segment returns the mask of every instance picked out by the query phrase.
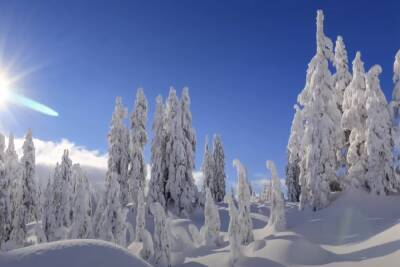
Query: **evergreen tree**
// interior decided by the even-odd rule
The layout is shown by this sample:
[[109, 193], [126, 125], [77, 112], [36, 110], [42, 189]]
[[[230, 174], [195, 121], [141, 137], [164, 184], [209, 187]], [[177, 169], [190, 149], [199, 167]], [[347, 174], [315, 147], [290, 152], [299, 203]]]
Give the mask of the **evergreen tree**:
[[266, 166], [270, 171], [272, 175], [272, 189], [271, 210], [270, 217], [268, 222], [268, 226], [271, 227], [277, 231], [281, 231], [285, 230], [286, 226], [285, 209], [285, 203], [283, 195], [281, 191], [281, 186], [280, 182], [275, 165], [272, 161], [267, 161]]
[[72, 207], [73, 213], [73, 220], [71, 225], [70, 234], [70, 238], [75, 239], [85, 239], [92, 238], [93, 236], [92, 211], [92, 207], [89, 181], [83, 172], [79, 164], [74, 164], [72, 170], [72, 175], [75, 182], [73, 203]]
[[367, 186], [370, 191], [375, 194], [381, 195], [387, 192], [397, 190], [399, 187], [399, 183], [395, 178], [393, 171], [393, 157], [392, 153], [393, 149], [392, 128], [392, 122], [387, 101], [380, 87], [379, 75], [383, 71], [379, 65], [374, 65], [368, 72], [366, 82], [366, 93], [367, 97], [366, 104], [366, 112], [367, 116], [366, 123], [366, 137], [365, 144], [367, 156], [367, 169], [366, 176]]
[[171, 242], [169, 222], [167, 220], [166, 215], [162, 206], [159, 203], [155, 202], [151, 204], [150, 209], [154, 217], [154, 231], [153, 235], [154, 247], [154, 254], [153, 261], [155, 265], [169, 267], [171, 266]]
[[166, 155], [166, 160], [168, 171], [168, 176], [166, 184], [166, 190], [167, 202], [174, 206], [178, 213], [185, 215], [192, 212], [196, 199], [195, 200], [196, 195], [195, 186], [192, 176], [187, 173], [188, 159], [186, 159], [192, 155], [187, 155], [186, 143], [182, 126], [182, 112], [175, 89], [171, 88], [167, 102], [167, 132]]
[[138, 199], [138, 203], [136, 211], [136, 220], [135, 235], [136, 241], [140, 242], [144, 240], [145, 230], [145, 205], [143, 188], [139, 186], [138, 196], [137, 201]]
[[144, 190], [146, 173], [146, 166], [144, 160], [144, 147], [147, 141], [146, 127], [147, 113], [147, 100], [144, 94], [143, 89], [139, 88], [137, 92], [134, 110], [131, 116], [131, 121], [130, 140], [129, 145], [130, 159], [129, 157], [130, 164], [128, 177], [128, 183], [130, 196], [129, 198], [137, 207], [137, 199], [139, 190]]
[[343, 107], [342, 127], [350, 132], [349, 141], [349, 148], [347, 154], [348, 173], [345, 177], [344, 183], [345, 187], [350, 187], [350, 186], [358, 188], [365, 187], [365, 180], [367, 169], [367, 154], [365, 149], [366, 129], [366, 120], [367, 116], [366, 105], [366, 85], [364, 68], [360, 52], [357, 52], [353, 64], [353, 75], [352, 80], [344, 94]]
[[[333, 76], [333, 83], [336, 95], [337, 105], [343, 116], [343, 101], [345, 89], [346, 89], [352, 80], [352, 76], [349, 71], [348, 64], [348, 60], [346, 48], [342, 37], [338, 36], [336, 41], [335, 50], [334, 60], [333, 62], [337, 72]], [[339, 161], [339, 166], [344, 169], [346, 166], [346, 155], [349, 145], [349, 140], [350, 130], [343, 130], [343, 134], [341, 137], [341, 148], [338, 152], [337, 157]], [[331, 188], [338, 190], [344, 188], [343, 179], [345, 177], [340, 177], [339, 184], [331, 184]]]
[[303, 156], [301, 149], [302, 140], [304, 132], [304, 121], [302, 115], [302, 111], [297, 104], [294, 106], [295, 114], [292, 122], [291, 131], [287, 147], [287, 151], [288, 161], [286, 168], [286, 183], [288, 190], [287, 194], [288, 196], [288, 200], [292, 202], [297, 202], [299, 201], [301, 189], [299, 184], [300, 168], [301, 157]]
[[28, 217], [23, 220], [27, 223], [33, 220], [39, 220], [39, 208], [37, 188], [35, 180], [35, 149], [32, 137], [32, 132], [33, 131], [29, 130], [25, 137], [25, 140], [23, 146], [23, 155], [21, 159], [22, 171], [22, 181], [21, 185], [22, 195], [22, 205], [25, 205], [27, 212], [26, 216]]
[[119, 174], [115, 172], [111, 172], [111, 174], [106, 182], [106, 190], [104, 195], [102, 204], [98, 206], [97, 210], [99, 220], [97, 223], [97, 227], [96, 231], [98, 238], [103, 240], [108, 241], [124, 246], [126, 245], [126, 235], [128, 227], [126, 220], [126, 209], [123, 209], [120, 200], [120, 187], [117, 181], [117, 177], [119, 177]]
[[[42, 227], [47, 240], [49, 241], [54, 240], [55, 232], [55, 221], [53, 203], [53, 186], [51, 182], [52, 179], [49, 177], [46, 188], [44, 194], [44, 199], [42, 217]], [[55, 169], [56, 170], [58, 170], [58, 162]]]
[[53, 181], [53, 189], [52, 204], [54, 215], [54, 222], [51, 226], [53, 229], [49, 231], [54, 233], [54, 236], [50, 236], [49, 241], [53, 241], [66, 239], [69, 234], [69, 229], [73, 215], [72, 204], [73, 189], [71, 184], [72, 170], [72, 162], [69, 157], [69, 151], [64, 149], [64, 153], [60, 164], [56, 166]]
[[252, 222], [250, 212], [251, 196], [249, 184], [247, 180], [245, 168], [240, 161], [236, 159], [233, 162], [234, 167], [237, 169], [238, 181], [238, 207], [239, 217], [240, 231], [239, 229], [240, 235], [240, 240], [241, 244], [246, 245], [254, 241], [254, 236], [252, 230]]
[[5, 163], [5, 152], [4, 154], [5, 146], [5, 138], [3, 134], [0, 134], [0, 250], [2, 250], [5, 244], [9, 239], [10, 232], [12, 227], [11, 214], [11, 207], [9, 190], [8, 183], [5, 170], [6, 170]]
[[220, 202], [224, 200], [226, 187], [225, 161], [225, 156], [220, 135], [214, 135], [213, 140], [213, 149], [214, 171], [214, 183], [215, 193], [213, 197], [216, 202]]
[[216, 195], [216, 191], [215, 184], [216, 186], [215, 177], [215, 164], [213, 156], [212, 151], [210, 151], [208, 143], [208, 139], [206, 136], [204, 153], [202, 167], [202, 171], [204, 179], [203, 182], [203, 195], [204, 199], [206, 196], [206, 192], [207, 188], [209, 189], [213, 197]]
[[241, 252], [241, 245], [240, 230], [242, 226], [240, 223], [238, 211], [234, 202], [231, 193], [227, 194], [225, 198], [229, 208], [229, 215], [230, 219], [229, 223], [228, 232], [230, 247], [230, 260], [233, 265], [240, 257], [242, 253]]
[[129, 158], [128, 151], [129, 137], [128, 130], [124, 124], [124, 120], [127, 114], [127, 110], [123, 107], [121, 98], [117, 96], [116, 100], [115, 107], [112, 117], [109, 135], [108, 136], [108, 151], [109, 155], [108, 160], [108, 166], [107, 179], [110, 180], [112, 175], [117, 181], [120, 187], [120, 191], [121, 203], [125, 206], [129, 201], [129, 187], [127, 179], [128, 175], [127, 173], [128, 169]]
[[209, 188], [205, 188], [206, 195], [204, 211], [205, 221], [204, 225], [202, 229], [203, 239], [207, 245], [220, 245], [221, 240], [220, 239], [220, 230], [221, 224], [219, 215], [218, 208], [215, 204], [211, 192]]
[[183, 138], [183, 142], [186, 153], [186, 162], [185, 183], [187, 188], [185, 189], [186, 201], [186, 209], [189, 213], [196, 201], [197, 192], [197, 188], [194, 182], [193, 173], [195, 166], [194, 159], [195, 161], [196, 143], [196, 135], [195, 130], [192, 125], [192, 116], [190, 108], [191, 103], [188, 86], [182, 89], [181, 101], [180, 101], [182, 121]]
[[400, 110], [400, 49], [396, 54], [393, 69], [393, 81], [394, 85], [391, 104], [390, 102], [393, 124], [393, 131], [392, 136], [393, 134], [394, 148], [394, 166], [396, 179], [400, 179], [400, 126], [399, 128]]
[[303, 107], [302, 114], [305, 121], [305, 127], [302, 142], [302, 148], [303, 156], [300, 163], [300, 175], [299, 180], [301, 188], [300, 203], [300, 210], [307, 204], [314, 210], [325, 207], [329, 204], [330, 198], [330, 184], [337, 183], [336, 171], [338, 164], [337, 153], [341, 148], [341, 137], [343, 133], [339, 126], [341, 115], [337, 102], [332, 82], [332, 77], [328, 67], [328, 59], [333, 59], [332, 46], [331, 40], [324, 35], [323, 26], [324, 15], [320, 9], [317, 13], [317, 52], [309, 64], [307, 72], [306, 86], [299, 96], [299, 102]]
[[154, 202], [158, 202], [162, 207], [166, 208], [166, 197], [165, 188], [167, 172], [166, 163], [166, 134], [165, 121], [166, 117], [162, 99], [159, 95], [156, 100], [156, 108], [154, 116], [152, 128], [154, 136], [153, 136], [151, 148], [151, 175], [149, 184], [149, 188], [147, 196], [147, 206]]
[[19, 193], [19, 185], [21, 181], [22, 171], [20, 163], [18, 159], [18, 156], [15, 149], [14, 138], [13, 134], [10, 134], [9, 137], [8, 144], [7, 148], [5, 152], [5, 186], [10, 194], [11, 212], [11, 221], [15, 220], [14, 219], [14, 213], [18, 208], [20, 204], [18, 197]]

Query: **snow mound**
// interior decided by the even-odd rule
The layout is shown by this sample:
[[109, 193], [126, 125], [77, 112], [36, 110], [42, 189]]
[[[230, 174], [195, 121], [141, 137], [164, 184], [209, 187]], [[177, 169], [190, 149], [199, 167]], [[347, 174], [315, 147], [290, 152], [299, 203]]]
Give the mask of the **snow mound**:
[[150, 265], [133, 255], [123, 248], [108, 242], [97, 240], [68, 240], [41, 244], [35, 246], [27, 247], [11, 251], [0, 255], [0, 266], [5, 267], [51, 267], [55, 266], [60, 267], [90, 267], [94, 266], [99, 267], [108, 267], [112, 266], [125, 267], [149, 267]]

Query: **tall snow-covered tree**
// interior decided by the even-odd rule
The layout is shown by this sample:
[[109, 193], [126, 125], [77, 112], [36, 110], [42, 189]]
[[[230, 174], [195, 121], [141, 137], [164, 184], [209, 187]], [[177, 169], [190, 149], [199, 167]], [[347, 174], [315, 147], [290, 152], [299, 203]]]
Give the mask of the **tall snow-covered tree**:
[[190, 108], [191, 100], [189, 94], [189, 88], [185, 86], [182, 90], [180, 104], [181, 108], [182, 124], [184, 146], [186, 153], [186, 168], [185, 177], [187, 189], [186, 188], [188, 200], [193, 203], [187, 203], [188, 207], [185, 209], [190, 209], [195, 204], [196, 200], [197, 192], [197, 188], [194, 182], [193, 173], [195, 166], [196, 139], [196, 134], [195, 130], [192, 125], [192, 116]]
[[165, 214], [164, 209], [158, 202], [151, 203], [150, 210], [154, 217], [154, 231], [153, 235], [154, 249], [154, 254], [153, 261], [155, 265], [169, 267], [171, 266], [171, 240], [169, 223]]
[[301, 150], [302, 140], [304, 132], [304, 120], [302, 116], [302, 111], [298, 105], [293, 106], [295, 110], [295, 114], [292, 122], [291, 131], [287, 147], [287, 152], [288, 162], [286, 168], [286, 180], [285, 180], [288, 190], [287, 195], [289, 201], [293, 202], [297, 202], [299, 201], [301, 189], [299, 183], [300, 169], [300, 165], [301, 158], [303, 154]]
[[128, 151], [129, 145], [129, 133], [127, 128], [124, 124], [124, 120], [127, 115], [127, 110], [123, 106], [121, 97], [117, 97], [115, 103], [115, 108], [112, 117], [109, 135], [108, 136], [108, 163], [107, 180], [111, 179], [111, 176], [115, 178], [118, 182], [120, 187], [120, 191], [121, 203], [125, 206], [129, 201], [129, 187], [127, 179], [128, 177], [128, 171], [129, 155]]
[[275, 165], [272, 161], [267, 161], [266, 166], [270, 170], [272, 177], [272, 189], [271, 210], [270, 217], [268, 222], [268, 226], [271, 227], [277, 231], [281, 231], [285, 230], [286, 226], [285, 207], [285, 203], [283, 195], [281, 191], [281, 186], [280, 182]]
[[14, 213], [17, 209], [19, 204], [18, 193], [22, 172], [21, 166], [15, 149], [14, 136], [15, 135], [11, 134], [9, 136], [8, 144], [7, 148], [5, 152], [5, 184], [10, 194], [11, 212], [11, 220], [13, 221], [14, 217]]
[[79, 164], [74, 164], [72, 168], [72, 175], [75, 182], [74, 194], [72, 206], [73, 214], [73, 220], [71, 224], [69, 234], [70, 238], [75, 239], [87, 239], [93, 237], [92, 210], [91, 196], [90, 189], [90, 185], [88, 180], [86, 176], [83, 172]]
[[167, 101], [167, 132], [166, 155], [166, 163], [168, 170], [168, 176], [166, 186], [167, 203], [173, 205], [177, 212], [184, 215], [192, 212], [196, 199], [196, 191], [194, 181], [192, 176], [188, 174], [187, 168], [190, 155], [187, 154], [187, 145], [182, 125], [182, 111], [175, 89], [171, 88]]
[[54, 230], [49, 232], [54, 232], [54, 236], [50, 237], [50, 241], [62, 240], [67, 238], [69, 233], [69, 227], [70, 227], [73, 214], [72, 204], [72, 200], [73, 190], [71, 182], [72, 176], [72, 162], [69, 156], [69, 151], [64, 149], [64, 153], [60, 164], [56, 166], [52, 186], [53, 187], [52, 192], [53, 194], [52, 199], [52, 203], [54, 215], [54, 223], [52, 226]]
[[[19, 190], [14, 193], [14, 199], [16, 203], [20, 203], [15, 206], [16, 210], [14, 211], [14, 215], [12, 219], [12, 230], [10, 234], [10, 239], [13, 243], [14, 248], [23, 247], [27, 243], [26, 239], [27, 235], [27, 225], [28, 211], [27, 207], [23, 203], [23, 190]], [[20, 187], [21, 178], [16, 187]]]
[[239, 214], [231, 194], [230, 193], [226, 195], [225, 200], [228, 204], [229, 210], [229, 215], [230, 219], [229, 223], [228, 232], [230, 247], [230, 260], [233, 265], [240, 257], [242, 253], [241, 252], [241, 245], [240, 230], [242, 226], [240, 223]]
[[166, 208], [166, 198], [165, 189], [167, 173], [166, 158], [166, 128], [165, 121], [166, 117], [162, 98], [161, 96], [157, 96], [156, 101], [156, 108], [154, 116], [152, 128], [153, 132], [153, 137], [151, 147], [151, 175], [149, 184], [149, 188], [147, 196], [147, 204], [150, 208], [150, 204], [154, 202], [158, 202], [162, 207]]
[[220, 239], [220, 228], [221, 224], [219, 215], [218, 208], [215, 204], [213, 197], [209, 188], [205, 188], [206, 196], [204, 210], [205, 221], [204, 225], [202, 229], [203, 238], [206, 244], [211, 245], [220, 245], [221, 240]]
[[214, 171], [215, 167], [214, 160], [212, 152], [209, 147], [208, 141], [208, 137], [206, 137], [205, 144], [202, 166], [202, 171], [204, 179], [203, 180], [203, 189], [202, 189], [204, 197], [206, 197], [206, 189], [208, 188], [210, 191], [213, 197], [216, 195], [215, 180]]
[[336, 95], [337, 104], [340, 110], [343, 111], [342, 107], [344, 94], [345, 90], [350, 83], [352, 79], [352, 77], [349, 71], [347, 51], [342, 36], [338, 36], [336, 42], [335, 46], [334, 59], [333, 64], [337, 72], [333, 76], [333, 82]]
[[106, 190], [103, 199], [102, 203], [98, 206], [96, 212], [101, 215], [95, 216], [99, 218], [97, 225], [96, 231], [98, 238], [118, 244], [122, 246], [126, 245], [127, 226], [126, 217], [126, 209], [123, 208], [120, 201], [120, 187], [117, 181], [119, 174], [116, 172], [111, 172], [111, 174], [106, 181]]
[[23, 220], [27, 223], [33, 220], [39, 220], [39, 208], [37, 186], [35, 180], [35, 148], [32, 137], [32, 132], [33, 131], [29, 130], [25, 137], [25, 140], [23, 144], [23, 156], [21, 157], [22, 173], [22, 179], [21, 184], [22, 188], [19, 190], [22, 190], [22, 200], [21, 204], [25, 206], [27, 211], [26, 218]]
[[349, 146], [347, 154], [347, 158], [348, 172], [343, 182], [346, 188], [351, 186], [358, 188], [365, 187], [365, 180], [367, 169], [367, 155], [365, 146], [366, 132], [366, 117], [367, 119], [366, 102], [367, 98], [366, 93], [366, 86], [364, 65], [362, 61], [360, 52], [357, 52], [354, 60], [353, 61], [353, 75], [352, 80], [349, 85], [344, 94], [343, 105], [343, 115], [341, 123], [343, 129], [350, 131], [349, 142]]
[[9, 237], [12, 226], [11, 215], [11, 206], [9, 190], [9, 186], [6, 175], [5, 170], [5, 142], [5, 138], [3, 134], [0, 134], [0, 251], [4, 246], [5, 242], [9, 241]]
[[328, 67], [328, 59], [331, 60], [333, 56], [331, 40], [324, 35], [323, 24], [324, 16], [320, 9], [317, 13], [317, 52], [309, 64], [307, 72], [306, 84], [298, 99], [299, 103], [303, 106], [302, 114], [305, 121], [305, 127], [302, 142], [302, 146], [303, 156], [300, 163], [300, 175], [299, 180], [301, 188], [300, 203], [301, 210], [307, 204], [314, 210], [325, 207], [329, 204], [330, 198], [330, 184], [335, 182], [337, 183], [336, 171], [338, 164], [337, 153], [341, 148], [343, 131], [338, 126], [340, 123], [341, 113], [337, 105], [336, 96], [332, 82], [332, 77]]
[[143, 241], [145, 237], [144, 238], [145, 232], [145, 203], [144, 188], [139, 186], [138, 191], [137, 201], [136, 218], [135, 235], [136, 241]]
[[213, 197], [216, 202], [220, 202], [224, 200], [226, 187], [225, 161], [225, 156], [222, 143], [221, 136], [219, 135], [214, 135], [213, 140], [213, 148], [214, 170], [214, 183], [215, 193]]
[[236, 159], [232, 162], [237, 171], [238, 181], [238, 207], [239, 217], [240, 231], [239, 229], [240, 235], [240, 240], [241, 244], [246, 245], [254, 241], [254, 237], [252, 229], [253, 228], [252, 223], [250, 211], [251, 198], [250, 187], [247, 179], [246, 170], [240, 161]]
[[366, 176], [367, 186], [370, 191], [375, 194], [380, 195], [384, 194], [390, 191], [396, 191], [399, 187], [399, 182], [395, 178], [393, 170], [393, 157], [392, 153], [393, 149], [392, 126], [392, 121], [388, 104], [380, 86], [379, 74], [383, 71], [379, 65], [375, 65], [367, 72], [366, 87], [366, 93], [367, 97], [366, 104], [366, 112], [367, 116], [366, 123], [366, 137], [365, 142], [367, 157], [367, 169]]
[[396, 54], [394, 63], [393, 68], [393, 81], [394, 85], [391, 104], [391, 108], [393, 123], [393, 129], [394, 151], [394, 166], [396, 179], [400, 179], [400, 128], [399, 124], [400, 118], [400, 49]]
[[[53, 202], [53, 190], [52, 179], [49, 177], [46, 188], [44, 192], [44, 198], [42, 216], [42, 228], [46, 237], [48, 241], [54, 240], [55, 232], [55, 225], [54, 208], [52, 204]], [[55, 169], [56, 170], [58, 170], [58, 162]]]
[[[343, 103], [344, 93], [346, 89], [352, 80], [352, 76], [349, 71], [348, 62], [348, 58], [346, 48], [342, 37], [338, 36], [336, 41], [334, 58], [333, 65], [335, 66], [336, 72], [333, 76], [333, 83], [336, 95], [337, 105], [342, 115], [343, 115]], [[341, 145], [341, 149], [337, 151], [338, 164], [340, 168], [345, 169], [347, 161], [346, 160], [346, 155], [349, 145], [349, 140], [350, 130], [343, 130], [343, 133], [340, 137]], [[331, 184], [331, 188], [338, 190], [342, 189], [343, 185], [343, 174], [339, 179], [338, 183]]]
[[146, 167], [144, 159], [144, 147], [147, 141], [146, 125], [147, 117], [147, 100], [141, 87], [137, 91], [133, 114], [131, 116], [130, 143], [129, 141], [129, 170], [128, 177], [129, 195], [129, 200], [133, 202], [136, 207], [138, 195], [139, 190], [144, 190], [146, 173]]

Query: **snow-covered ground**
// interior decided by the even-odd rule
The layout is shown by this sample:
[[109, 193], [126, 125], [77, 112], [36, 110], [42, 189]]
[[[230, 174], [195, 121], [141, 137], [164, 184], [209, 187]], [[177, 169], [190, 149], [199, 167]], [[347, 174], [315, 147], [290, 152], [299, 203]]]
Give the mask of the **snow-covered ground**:
[[150, 265], [130, 253], [125, 249], [110, 243], [98, 240], [68, 240], [64, 241], [52, 242], [14, 250], [0, 255], [0, 267], [51, 267], [55, 266], [60, 267], [109, 267], [113, 266], [124, 267], [146, 267]]
[[[398, 207], [400, 196], [375, 196], [359, 191], [351, 191], [335, 195], [336, 200], [327, 208], [316, 212], [307, 210], [299, 211], [296, 203], [286, 203], [287, 231], [277, 233], [266, 227], [269, 214], [269, 204], [252, 204], [252, 213], [255, 241], [242, 249], [243, 257], [233, 266], [372, 266], [398, 266], [400, 259], [400, 211]], [[19, 267], [28, 266], [33, 267], [62, 266], [149, 266], [138, 258], [141, 243], [133, 243], [126, 249], [119, 247], [107, 242], [90, 240], [73, 240], [50, 243], [16, 250], [0, 255], [0, 267]], [[229, 244], [227, 234], [229, 217], [226, 204], [221, 204], [219, 210], [224, 241], [221, 247], [206, 246], [196, 244], [188, 230], [190, 223], [200, 228], [204, 221], [202, 210], [197, 210], [190, 219], [175, 218], [171, 220], [171, 226], [174, 237], [172, 241], [172, 265], [177, 266], [231, 266], [229, 259]], [[148, 217], [148, 227], [152, 230], [152, 220]]]

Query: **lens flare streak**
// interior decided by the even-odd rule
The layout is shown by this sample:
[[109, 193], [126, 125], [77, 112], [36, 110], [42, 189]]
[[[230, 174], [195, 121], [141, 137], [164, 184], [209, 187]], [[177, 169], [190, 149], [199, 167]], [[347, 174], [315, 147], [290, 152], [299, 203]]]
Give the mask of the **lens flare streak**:
[[19, 94], [12, 92], [8, 93], [10, 94], [8, 101], [31, 109], [46, 115], [57, 117], [59, 115], [56, 111], [49, 107], [45, 105], [31, 99]]

